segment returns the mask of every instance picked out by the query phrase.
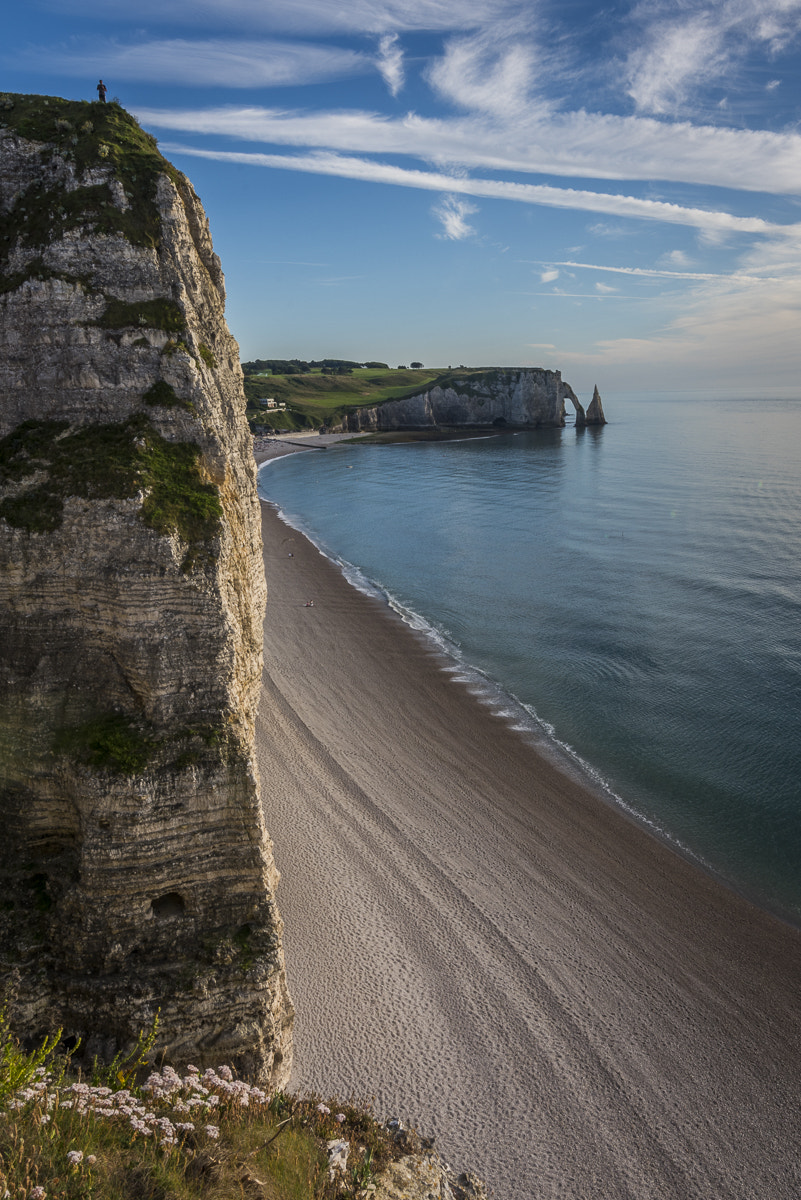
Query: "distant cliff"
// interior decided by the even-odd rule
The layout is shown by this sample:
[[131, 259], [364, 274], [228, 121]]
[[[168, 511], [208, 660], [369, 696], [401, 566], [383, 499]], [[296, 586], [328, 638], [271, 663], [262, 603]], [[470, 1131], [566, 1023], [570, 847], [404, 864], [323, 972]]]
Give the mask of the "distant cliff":
[[0, 96], [0, 779], [0, 966], [15, 988], [11, 1012], [17, 1032], [33, 1036], [60, 1025], [70, 1037], [91, 1037], [87, 1050], [109, 1056], [161, 1012], [161, 1041], [172, 1061], [232, 1062], [281, 1086], [289, 1076], [293, 1014], [286, 988], [272, 849], [264, 824], [252, 746], [261, 668], [265, 590], [255, 478], [237, 347], [224, 322], [224, 281], [202, 208], [188, 180], [161, 157], [154, 142], [120, 107], [29, 96]]
[[434, 386], [412, 395], [353, 410], [331, 427], [332, 432], [375, 432], [443, 427], [504, 428], [529, 429], [565, 425], [565, 401], [569, 400], [575, 409], [577, 426], [606, 424], [598, 388], [586, 413], [569, 384], [563, 381], [560, 372], [536, 368], [508, 368], [479, 371], [452, 372], [438, 380]]

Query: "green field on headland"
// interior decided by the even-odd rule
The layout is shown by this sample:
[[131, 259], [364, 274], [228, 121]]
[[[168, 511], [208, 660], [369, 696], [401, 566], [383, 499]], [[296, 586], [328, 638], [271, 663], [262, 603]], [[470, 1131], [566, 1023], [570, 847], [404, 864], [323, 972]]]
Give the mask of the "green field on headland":
[[[305, 373], [250, 373], [248, 363], [244, 364], [248, 419], [252, 427], [292, 430], [317, 427], [336, 419], [353, 409], [414, 395], [446, 379], [451, 374], [452, 368], [354, 368], [346, 374], [323, 373], [320, 367]], [[259, 402], [268, 399], [285, 403], [286, 410], [267, 409]], [[475, 372], [464, 368], [459, 368], [460, 378]]]

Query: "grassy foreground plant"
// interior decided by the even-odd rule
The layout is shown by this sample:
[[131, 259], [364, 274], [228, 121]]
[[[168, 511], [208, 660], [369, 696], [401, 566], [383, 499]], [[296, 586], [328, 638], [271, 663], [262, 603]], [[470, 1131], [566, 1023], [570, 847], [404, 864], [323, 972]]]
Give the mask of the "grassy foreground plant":
[[[142, 1072], [155, 1035], [155, 1026], [127, 1056], [104, 1068], [95, 1063], [86, 1080], [57, 1049], [58, 1034], [30, 1053], [13, 1042], [4, 1012], [0, 1021], [0, 1195], [9, 1200], [169, 1200], [228, 1200], [262, 1196], [269, 1200], [366, 1200], [372, 1193], [373, 1173], [388, 1161], [393, 1148], [390, 1132], [361, 1107], [273, 1093], [235, 1077], [229, 1066], [201, 1072], [190, 1065], [182, 1075], [169, 1066]], [[326, 1144], [347, 1143], [347, 1169], [331, 1173]]]

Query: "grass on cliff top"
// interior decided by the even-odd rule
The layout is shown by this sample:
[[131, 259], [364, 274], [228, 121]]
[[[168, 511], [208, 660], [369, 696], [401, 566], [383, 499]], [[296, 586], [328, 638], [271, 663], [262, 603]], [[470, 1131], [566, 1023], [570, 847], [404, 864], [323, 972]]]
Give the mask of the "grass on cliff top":
[[141, 489], [145, 494], [140, 516], [147, 526], [163, 534], [177, 533], [189, 546], [190, 556], [219, 532], [222, 511], [218, 489], [202, 477], [199, 464], [200, 452], [196, 444], [166, 441], [142, 414], [121, 423], [86, 426], [71, 432], [64, 421], [26, 421], [0, 440], [0, 486], [19, 485], [30, 478], [31, 484], [0, 501], [0, 515], [12, 525], [34, 533], [50, 533], [62, 524], [64, 498], [74, 496], [92, 500], [133, 498]]
[[78, 177], [88, 168], [111, 167], [113, 175], [121, 182], [130, 207], [124, 212], [116, 206], [107, 183], [82, 187], [70, 193], [62, 187], [33, 183], [4, 216], [4, 240], [0, 245], [0, 258], [17, 242], [28, 248], [41, 247], [61, 237], [69, 229], [86, 226], [100, 233], [120, 234], [136, 245], [159, 246], [160, 220], [154, 201], [157, 177], [164, 172], [181, 188], [184, 177], [158, 152], [156, 138], [142, 130], [135, 119], [117, 103], [71, 101], [56, 97], [2, 93], [0, 97], [0, 128], [6, 128], [24, 138], [44, 145], [43, 156], [46, 161], [56, 156], [73, 161]]
[[[508, 373], [508, 369], [450, 368], [426, 369], [382, 369], [364, 368], [354, 369], [350, 375], [325, 375], [318, 371], [301, 374], [246, 375], [244, 383], [248, 404], [248, 416], [252, 423], [280, 429], [316, 428], [339, 419], [350, 411], [417, 395], [434, 387], [464, 386], [465, 382], [489, 385]], [[262, 409], [257, 401], [269, 397], [287, 404], [287, 412]]]
[[[374, 1174], [397, 1153], [390, 1130], [378, 1123], [364, 1106], [268, 1092], [236, 1077], [226, 1065], [202, 1073], [190, 1067], [182, 1076], [167, 1066], [146, 1074], [144, 1068], [157, 1030], [141, 1038], [131, 1054], [104, 1068], [96, 1063], [84, 1077], [73, 1069], [70, 1057], [58, 1057], [58, 1034], [31, 1053], [22, 1049], [13, 1038], [4, 1012], [0, 1016], [0, 1194], [11, 1200], [83, 1200], [95, 1196], [108, 1200], [256, 1200], [367, 1200]], [[345, 1170], [331, 1178], [325, 1143], [335, 1140], [349, 1144]]]

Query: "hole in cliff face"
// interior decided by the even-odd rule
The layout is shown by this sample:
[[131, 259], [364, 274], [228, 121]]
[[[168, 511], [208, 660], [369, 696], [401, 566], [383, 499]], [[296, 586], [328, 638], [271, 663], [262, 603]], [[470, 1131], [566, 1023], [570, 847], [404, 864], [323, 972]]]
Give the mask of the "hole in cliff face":
[[505, 427], [507, 423], [505, 418], [501, 417], [498, 417], [493, 420], [493, 427], [499, 428]]
[[153, 900], [151, 906], [154, 917], [160, 921], [164, 921], [181, 917], [185, 914], [185, 903], [181, 895], [176, 892], [171, 892]]

